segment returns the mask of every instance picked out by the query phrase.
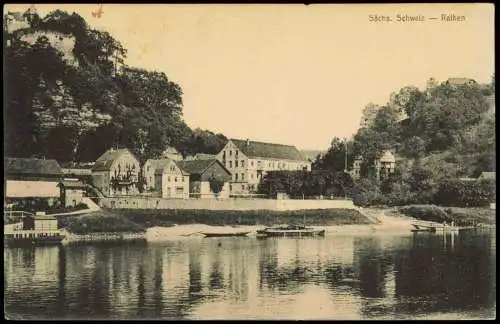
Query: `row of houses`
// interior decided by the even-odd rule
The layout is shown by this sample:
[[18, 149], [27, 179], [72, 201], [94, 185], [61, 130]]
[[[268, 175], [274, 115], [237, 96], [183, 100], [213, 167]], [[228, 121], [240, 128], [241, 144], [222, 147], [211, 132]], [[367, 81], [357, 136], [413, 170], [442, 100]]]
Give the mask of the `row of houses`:
[[152, 193], [164, 198], [182, 198], [195, 197], [199, 198], [226, 197], [230, 195], [245, 195], [256, 193], [258, 184], [266, 173], [273, 170], [311, 170], [311, 162], [305, 158], [297, 148], [293, 146], [245, 140], [231, 139], [217, 155], [199, 154], [184, 159], [174, 148], [169, 147], [160, 159], [148, 159], [141, 168], [138, 159], [127, 149], [109, 150], [97, 160], [91, 170], [92, 180], [93, 185], [100, 189], [106, 196], [114, 196], [135, 195], [139, 193], [139, 176], [143, 178], [144, 191]]
[[198, 154], [184, 158], [174, 147], [167, 148], [159, 159], [147, 159], [143, 165], [129, 149], [109, 149], [86, 168], [69, 167], [62, 169], [56, 160], [5, 158], [5, 176], [7, 197], [44, 197], [53, 199], [57, 197], [67, 205], [75, 205], [82, 201], [74, 196], [83, 192], [90, 183], [100, 195], [108, 197], [144, 195], [166, 198], [225, 198], [231, 195], [246, 195], [256, 193], [258, 184], [268, 171], [277, 170], [311, 170], [311, 163], [296, 147], [292, 146], [246, 140], [231, 139], [217, 155]]

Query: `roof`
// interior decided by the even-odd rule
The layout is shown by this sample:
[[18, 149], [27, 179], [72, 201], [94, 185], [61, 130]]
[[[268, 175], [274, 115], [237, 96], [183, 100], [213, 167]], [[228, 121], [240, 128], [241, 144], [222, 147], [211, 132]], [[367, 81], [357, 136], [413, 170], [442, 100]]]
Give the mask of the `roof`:
[[23, 18], [23, 14], [20, 12], [8, 12], [7, 15], [10, 15], [15, 19], [19, 21], [23, 21], [24, 20]]
[[468, 78], [449, 78], [447, 81], [447, 83], [457, 85], [464, 85], [470, 83], [470, 82], [475, 83], [475, 80]]
[[245, 140], [231, 139], [232, 142], [247, 156], [252, 158], [257, 157], [262, 158], [283, 159], [288, 160], [303, 161], [307, 161], [306, 157], [294, 146], [278, 144], [260, 142]]
[[52, 159], [46, 159], [24, 158], [4, 158], [4, 170], [6, 174], [27, 174], [34, 175], [32, 174], [42, 175], [61, 176], [63, 173], [61, 168], [57, 161]]
[[56, 220], [58, 219], [54, 216], [50, 215], [27, 215], [29, 216], [25, 216], [25, 218], [31, 218], [37, 220]]
[[120, 158], [123, 154], [128, 153], [130, 153], [133, 157], [134, 155], [127, 149], [110, 149], [107, 151], [97, 159], [95, 163], [92, 168], [92, 171], [107, 171], [111, 170], [111, 167], [116, 160]]
[[162, 152], [162, 156], [168, 158], [170, 156], [179, 156], [177, 157], [182, 158], [182, 155], [175, 147], [169, 146]]
[[172, 159], [165, 158], [163, 159], [149, 159], [145, 162], [150, 164], [152, 168], [155, 172], [155, 174], [163, 173], [163, 170], [172, 162], [179, 167], [183, 175], [187, 175], [190, 173], [188, 173], [177, 165], [177, 161], [176, 161]]
[[203, 174], [205, 170], [207, 170], [212, 164], [217, 163], [225, 170], [230, 174], [232, 173], [226, 168], [225, 168], [223, 164], [221, 163], [216, 159], [207, 159], [203, 160], [197, 160], [183, 161], [177, 162], [177, 165], [183, 170], [187, 172], [189, 172], [189, 174]]
[[380, 159], [380, 162], [394, 162], [396, 161], [394, 155], [389, 151], [385, 151]]
[[86, 185], [80, 181], [62, 180], [64, 181], [59, 182], [59, 184], [58, 185], [68, 189], [82, 189], [86, 188]]
[[496, 179], [496, 172], [482, 172], [480, 176], [479, 177], [483, 179]]
[[92, 170], [89, 168], [84, 169], [78, 168], [63, 168], [62, 171], [65, 175], [71, 175], [86, 176], [90, 176]]

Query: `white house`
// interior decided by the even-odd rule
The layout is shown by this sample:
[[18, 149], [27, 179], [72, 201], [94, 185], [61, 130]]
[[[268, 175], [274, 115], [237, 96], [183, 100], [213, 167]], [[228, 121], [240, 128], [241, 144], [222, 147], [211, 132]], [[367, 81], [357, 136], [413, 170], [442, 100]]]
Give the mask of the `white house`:
[[261, 142], [246, 140], [230, 139], [223, 149], [217, 155], [217, 159], [232, 173], [232, 179], [230, 185], [230, 190], [231, 194], [246, 194], [250, 192], [255, 192], [259, 183], [267, 171], [288, 170], [311, 170], [311, 162], [294, 146]]

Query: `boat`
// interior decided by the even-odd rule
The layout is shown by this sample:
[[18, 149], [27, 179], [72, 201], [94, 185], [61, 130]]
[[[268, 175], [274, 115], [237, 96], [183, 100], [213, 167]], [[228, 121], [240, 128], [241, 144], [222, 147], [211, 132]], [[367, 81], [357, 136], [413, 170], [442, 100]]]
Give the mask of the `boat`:
[[326, 230], [322, 229], [314, 229], [314, 228], [297, 225], [279, 225], [281, 226], [268, 227], [264, 229], [257, 231], [257, 237], [296, 237], [317, 236], [324, 236]]
[[410, 231], [413, 232], [425, 232], [436, 233], [436, 228], [434, 227], [425, 227], [413, 224], [411, 225], [415, 227], [415, 228]]
[[245, 232], [199, 232], [204, 235], [206, 236], [204, 237], [239, 237], [246, 236], [251, 232], [249, 231]]
[[435, 233], [439, 231], [440, 232], [458, 232], [463, 229], [466, 229], [466, 227], [461, 227], [437, 224], [421, 224], [423, 223], [415, 224], [415, 223], [411, 225], [415, 228], [410, 231], [413, 232], [426, 232]]
[[58, 222], [55, 217], [37, 213], [37, 215], [31, 215], [24, 217], [20, 223], [7, 225], [4, 228], [4, 246], [14, 246], [21, 245], [19, 246], [48, 245], [60, 244], [64, 240], [66, 236], [58, 227]]
[[45, 245], [49, 245], [60, 244], [65, 239], [65, 235], [60, 232], [42, 232], [25, 230], [21, 230], [15, 233], [8, 233], [4, 234], [4, 245], [11, 246], [16, 246]]

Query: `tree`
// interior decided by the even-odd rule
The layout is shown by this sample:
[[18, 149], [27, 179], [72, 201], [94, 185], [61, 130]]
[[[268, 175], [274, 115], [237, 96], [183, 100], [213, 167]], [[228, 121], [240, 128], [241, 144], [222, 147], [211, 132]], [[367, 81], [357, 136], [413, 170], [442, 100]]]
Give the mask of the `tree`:
[[347, 168], [352, 165], [354, 158], [354, 145], [353, 141], [345, 140], [335, 137], [332, 141], [330, 147], [326, 153], [318, 159], [312, 164], [312, 169], [317, 170], [327, 170], [336, 172], [345, 170], [346, 148], [347, 146]]
[[368, 103], [365, 107], [362, 112], [362, 116], [361, 127], [370, 127], [380, 107], [379, 106], [372, 103]]

